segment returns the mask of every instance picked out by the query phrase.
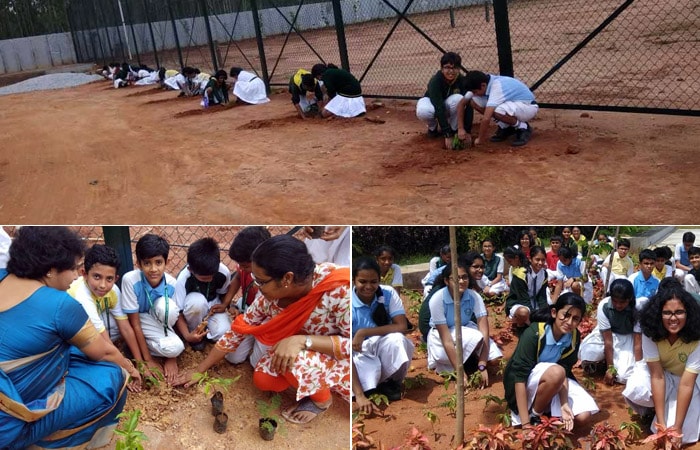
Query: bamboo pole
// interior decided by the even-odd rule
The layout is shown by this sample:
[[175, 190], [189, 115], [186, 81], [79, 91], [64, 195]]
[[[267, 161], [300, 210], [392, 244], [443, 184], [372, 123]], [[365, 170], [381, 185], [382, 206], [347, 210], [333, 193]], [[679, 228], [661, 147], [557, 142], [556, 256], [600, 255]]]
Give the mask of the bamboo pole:
[[[454, 301], [455, 333], [455, 343], [457, 358], [459, 362], [463, 361], [462, 333], [461, 314], [461, 297], [459, 292], [459, 288], [457, 262], [458, 257], [457, 254], [456, 229], [454, 226], [449, 226], [449, 235], [451, 254], [451, 277], [452, 283], [451, 288]], [[457, 400], [455, 442], [459, 444], [464, 443], [464, 370], [462, 364], [458, 364], [455, 368], [456, 378], [456, 390], [455, 395]]]

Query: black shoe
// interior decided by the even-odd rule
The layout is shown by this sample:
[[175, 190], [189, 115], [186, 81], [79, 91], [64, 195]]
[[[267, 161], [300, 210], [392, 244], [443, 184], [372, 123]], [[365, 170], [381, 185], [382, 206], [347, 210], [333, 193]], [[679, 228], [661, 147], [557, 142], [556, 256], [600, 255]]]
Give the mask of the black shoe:
[[516, 138], [511, 145], [516, 147], [525, 145], [529, 141], [532, 134], [532, 128], [528, 125], [526, 129], [518, 129], [516, 132]]
[[441, 133], [439, 132], [437, 126], [435, 129], [431, 129], [429, 128], [427, 132], [427, 137], [432, 139], [436, 138], [441, 137]]
[[401, 383], [390, 379], [382, 383], [377, 386], [377, 390], [380, 394], [385, 395], [390, 402], [397, 401], [401, 399], [402, 395], [402, 388]]
[[493, 135], [490, 139], [491, 142], [501, 142], [505, 141], [509, 137], [516, 133], [516, 128], [512, 127], [503, 128], [499, 127], [495, 135]]
[[193, 344], [193, 343], [190, 344], [192, 349], [195, 351], [201, 352], [205, 350], [206, 345], [206, 341], [204, 340], [201, 341]]
[[541, 416], [536, 415], [532, 413], [530, 413], [530, 415], [529, 419], [530, 425], [534, 426], [538, 425], [542, 423]]

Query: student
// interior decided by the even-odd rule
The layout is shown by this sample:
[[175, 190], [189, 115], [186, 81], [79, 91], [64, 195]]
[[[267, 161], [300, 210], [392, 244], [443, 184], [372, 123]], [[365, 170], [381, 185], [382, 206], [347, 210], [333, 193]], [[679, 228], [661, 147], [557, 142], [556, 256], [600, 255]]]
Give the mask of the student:
[[697, 383], [697, 376], [700, 369], [700, 305], [682, 287], [677, 281], [669, 283], [664, 279], [664, 284], [642, 309], [640, 319], [643, 354], [650, 376], [642, 388], [633, 389], [631, 378], [623, 394], [636, 410], [643, 410], [639, 407], [651, 407], [656, 414], [652, 422], [652, 433], [657, 431], [656, 423], [682, 433], [682, 444], [697, 443], [700, 432], [700, 389]]
[[352, 363], [358, 375], [357, 380], [353, 380], [353, 390], [359, 404], [363, 403], [362, 397], [366, 397], [365, 393], [376, 390], [379, 394], [386, 395], [389, 401], [396, 401], [401, 399], [403, 381], [407, 374], [414, 351], [414, 344], [403, 334], [407, 329], [408, 324], [402, 302], [396, 291], [389, 286], [380, 286], [379, 281], [380, 267], [374, 258], [362, 257], [353, 262], [352, 320], [353, 350]]
[[533, 245], [542, 246], [542, 242], [538, 235], [537, 231], [535, 227], [530, 227], [529, 232], [529, 233], [533, 240]]
[[672, 257], [672, 251], [666, 246], [662, 246], [654, 249], [655, 259], [655, 263], [652, 275], [660, 281], [667, 277], [673, 276], [673, 269], [670, 262], [670, 258]]
[[[231, 327], [231, 320], [227, 311], [231, 300], [224, 301], [222, 297], [228, 292], [231, 275], [229, 270], [220, 260], [220, 252], [218, 244], [213, 238], [207, 237], [193, 242], [189, 247], [187, 253], [187, 265], [178, 275], [175, 286], [175, 300], [180, 312], [176, 325], [177, 330], [184, 339], [195, 351], [202, 351], [207, 343], [202, 339], [218, 340]], [[199, 325], [204, 321], [208, 322], [204, 329], [199, 329]]]
[[450, 285], [449, 280], [451, 276], [451, 266], [447, 265], [436, 270], [431, 289], [422, 302], [419, 312], [418, 327], [421, 334], [421, 338], [422, 342], [427, 343], [429, 333], [431, 328], [430, 321], [431, 316], [429, 303], [432, 296], [446, 286]]
[[639, 266], [640, 270], [632, 274], [628, 279], [633, 285], [636, 298], [644, 297], [649, 298], [655, 294], [659, 285], [659, 280], [651, 274], [654, 268], [656, 256], [653, 250], [648, 249], [640, 251], [639, 258]]
[[[621, 238], [618, 242], [617, 251], [605, 259], [603, 263], [602, 279], [605, 280], [607, 275], [607, 271], [610, 267], [612, 271], [610, 279], [613, 280], [617, 278], [629, 278], [634, 271], [634, 264], [632, 260], [628, 255], [630, 248], [630, 241], [625, 238]], [[612, 265], [611, 262], [611, 256], [612, 258]]]
[[289, 92], [292, 97], [292, 102], [301, 120], [311, 116], [317, 115], [323, 106], [323, 94], [321, 85], [310, 72], [304, 69], [300, 69], [290, 78], [289, 85]]
[[172, 328], [178, 320], [180, 311], [174, 298], [176, 280], [165, 271], [169, 253], [169, 244], [165, 239], [154, 234], [146, 234], [137, 241], [135, 251], [138, 268], [125, 274], [122, 280], [122, 306], [134, 331], [143, 359], [148, 369], [161, 369], [160, 364], [153, 360], [152, 356], [165, 358], [163, 373], [169, 385], [174, 382], [178, 373], [177, 358], [184, 349], [184, 344]]
[[118, 88], [125, 87], [133, 83], [136, 79], [136, 72], [132, 71], [130, 65], [124, 61], [119, 70], [114, 74], [113, 79], [114, 88]]
[[489, 281], [489, 286], [484, 287], [484, 294], [488, 297], [495, 297], [509, 290], [509, 288], [504, 277], [504, 259], [495, 254], [495, 246], [493, 240], [488, 238], [481, 241], [482, 254], [484, 265], [484, 275]]
[[530, 253], [531, 248], [534, 246], [534, 241], [528, 230], [524, 230], [524, 229], [519, 232], [518, 237], [518, 243], [514, 245], [521, 250], [521, 251], [526, 257], [529, 260], [531, 256]]
[[[428, 129], [427, 134], [430, 138], [444, 137], [444, 144], [446, 149], [453, 149], [453, 137], [457, 134], [459, 114], [458, 107], [466, 91], [466, 79], [462, 74], [460, 69], [462, 61], [459, 54], [452, 52], [445, 52], [440, 59], [440, 70], [432, 76], [428, 83], [427, 90], [423, 98], [419, 99], [416, 106], [416, 117], [427, 124]], [[470, 104], [464, 104], [465, 110], [461, 122], [464, 135], [461, 139], [469, 146], [471, 145], [471, 136], [467, 133], [471, 132], [473, 117], [473, 110]]]
[[529, 140], [532, 133], [532, 128], [528, 123], [537, 115], [538, 107], [534, 95], [524, 83], [514, 78], [484, 73], [479, 71], [470, 71], [466, 77], [467, 89], [474, 94], [471, 100], [466, 96], [461, 100], [457, 110], [463, 109], [471, 101], [472, 107], [483, 115], [479, 130], [479, 135], [473, 144], [478, 145], [486, 142], [489, 125], [492, 118], [496, 120], [498, 127], [497, 133], [490, 138], [491, 142], [503, 142], [515, 133], [516, 139], [512, 142], [512, 146], [524, 146]]
[[394, 263], [396, 254], [393, 248], [386, 246], [380, 246], [375, 252], [375, 256], [382, 272], [380, 274], [381, 278], [380, 283], [384, 285], [388, 285], [392, 287], [400, 294], [403, 286], [403, 280], [400, 266]]
[[[530, 312], [547, 307], [550, 303], [548, 291], [548, 278], [545, 266], [546, 256], [543, 248], [535, 246], [531, 250], [531, 261], [523, 260], [521, 266], [513, 270], [509, 294], [506, 299], [505, 313], [513, 320], [514, 325], [521, 330], [530, 325]], [[557, 283], [556, 289], [553, 298], [558, 298], [561, 288], [561, 283]]]
[[269, 102], [270, 100], [267, 96], [267, 90], [263, 80], [253, 73], [246, 71], [239, 67], [232, 67], [230, 73], [233, 85], [231, 102], [235, 102], [240, 101], [247, 104], [255, 105]]
[[597, 311], [597, 324], [594, 330], [582, 341], [579, 354], [584, 372], [588, 374], [594, 373], [598, 362], [605, 361], [607, 369], [603, 380], [611, 386], [616, 382], [625, 384], [630, 376], [637, 361], [642, 361], [641, 331], [637, 322], [637, 309], [639, 304], [636, 300], [633, 285], [629, 280], [617, 279], [611, 283], [608, 296], [599, 303]]
[[686, 273], [692, 269], [691, 265], [688, 258], [688, 250], [694, 245], [695, 239], [694, 233], [690, 232], [685, 232], [682, 237], [682, 242], [676, 245], [674, 254], [675, 264], [675, 270], [674, 275], [682, 284]]
[[[469, 374], [479, 370], [484, 387], [490, 385], [486, 363], [499, 358], [503, 355], [490, 338], [487, 311], [482, 298], [475, 290], [476, 286], [475, 266], [480, 266], [483, 271], [483, 260], [477, 252], [471, 252], [458, 258], [458, 281], [448, 277], [449, 284], [430, 298], [430, 330], [427, 341], [428, 351], [428, 368], [437, 372], [454, 371], [458, 361], [454, 343], [455, 331], [454, 301], [452, 295], [452, 286], [456, 281], [461, 298], [461, 311], [463, 360], [465, 383]], [[476, 319], [476, 323], [471, 320], [473, 315]]]
[[585, 313], [586, 305], [582, 298], [572, 293], [566, 293], [561, 295], [554, 305], [546, 307], [532, 318], [547, 322], [535, 321], [525, 330], [519, 340], [516, 348], [506, 367], [503, 381], [506, 399], [511, 410], [512, 425], [528, 424], [535, 425], [541, 421], [541, 416], [546, 415], [561, 418], [566, 431], [586, 426], [591, 415], [597, 413], [599, 409], [590, 394], [578, 384], [572, 372], [573, 365], [577, 362], [580, 342], [580, 336], [577, 327]]
[[73, 282], [67, 292], [81, 304], [95, 328], [109, 345], [122, 337], [134, 359], [138, 361], [143, 360], [133, 329], [129, 322], [127, 315], [122, 311], [122, 304], [121, 293], [116, 284], [120, 262], [117, 253], [113, 248], [100, 244], [96, 244], [86, 251], [83, 266], [80, 271], [82, 276]]
[[581, 233], [581, 229], [577, 226], [573, 226], [571, 229], [571, 236], [573, 241], [576, 245], [579, 253], [585, 258], [588, 254], [588, 243], [586, 237]]
[[315, 78], [323, 82], [322, 89], [329, 96], [329, 101], [321, 110], [322, 117], [327, 118], [333, 116], [348, 118], [356, 117], [366, 112], [365, 104], [362, 94], [360, 83], [350, 72], [340, 69], [333, 65], [317, 64], [312, 67], [311, 73]]
[[568, 247], [561, 247], [558, 252], [559, 260], [557, 267], [556, 279], [561, 281], [562, 285], [562, 292], [572, 292], [584, 298], [587, 304], [592, 303], [593, 297], [593, 291], [592, 284], [586, 275], [585, 262]]
[[438, 252], [438, 255], [430, 259], [428, 271], [421, 282], [424, 287], [424, 297], [428, 295], [431, 290], [435, 280], [438, 274], [444, 266], [451, 264], [451, 249], [449, 244], [441, 247]]
[[688, 272], [684, 278], [683, 287], [684, 285], [685, 290], [694, 295], [700, 295], [700, 247], [691, 246], [687, 251], [690, 264], [692, 268]]
[[561, 232], [562, 238], [562, 247], [567, 247], [571, 249], [574, 255], [577, 255], [579, 252], [579, 248], [575, 240], [572, 236], [573, 236], [572, 228], [567, 226], [563, 227]]
[[210, 79], [205, 88], [203, 102], [205, 106], [216, 105], [223, 105], [229, 103], [228, 85], [226, 81], [228, 76], [224, 70], [218, 70], [212, 78]]
[[527, 259], [523, 253], [517, 247], [509, 246], [504, 249], [503, 253], [503, 257], [508, 267], [508, 275], [506, 278], [506, 282], [509, 290], [510, 290], [513, 277], [513, 273], [517, 268], [522, 267], [524, 263]]
[[[253, 302], [258, 294], [259, 290], [254, 281], [251, 270], [251, 260], [254, 250], [263, 242], [271, 237], [270, 233], [264, 226], [253, 226], [242, 229], [236, 236], [229, 249], [228, 255], [236, 265], [228, 290], [221, 302], [230, 304], [229, 312], [232, 317], [244, 312]], [[263, 345], [252, 336], [247, 336], [242, 339], [236, 350], [226, 354], [225, 359], [232, 364], [238, 364], [244, 362], [250, 355], [250, 363], [254, 368], [262, 355], [267, 351], [267, 347]], [[240, 293], [240, 297], [235, 297]]]
[[180, 91], [179, 96], [193, 97], [195, 94], [193, 87], [192, 80], [196, 77], [197, 73], [194, 68], [187, 66], [181, 69], [183, 70], [173, 76], [165, 77], [164, 84], [167, 89]]
[[562, 237], [558, 235], [550, 237], [550, 244], [551, 250], [546, 252], [547, 269], [550, 273], [550, 276], [554, 277], [556, 272], [559, 259], [558, 252], [561, 247]]
[[[351, 233], [351, 228], [347, 226], [321, 226], [319, 227], [307, 226], [302, 230], [305, 236], [304, 241], [310, 254], [316, 263], [331, 262], [337, 265], [349, 267], [351, 264], [351, 247], [350, 243]], [[320, 235], [316, 235], [316, 230], [320, 230]]]

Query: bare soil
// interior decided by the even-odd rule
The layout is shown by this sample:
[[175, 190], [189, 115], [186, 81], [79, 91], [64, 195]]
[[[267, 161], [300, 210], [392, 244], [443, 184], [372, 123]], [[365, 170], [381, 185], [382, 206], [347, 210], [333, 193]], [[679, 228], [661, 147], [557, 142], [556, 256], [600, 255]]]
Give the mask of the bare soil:
[[[364, 424], [364, 434], [369, 437], [377, 449], [387, 449], [405, 445], [413, 426], [428, 439], [432, 449], [455, 449], [459, 444], [455, 442], [456, 418], [444, 404], [455, 391], [454, 381], [445, 390], [443, 378], [427, 368], [427, 353], [419, 349], [420, 331], [415, 331], [410, 336], [416, 345], [416, 349], [402, 399], [381, 407], [379, 412], [355, 422]], [[481, 397], [489, 394], [501, 398], [505, 396], [502, 380], [497, 367], [489, 367], [490, 386], [484, 389], [469, 389], [464, 395], [465, 406], [464, 429], [466, 441], [470, 440], [471, 433], [481, 424], [490, 427], [499, 423], [498, 415], [505, 409], [492, 402], [486, 407], [486, 400]], [[592, 417], [591, 425], [607, 422], [617, 428], [624, 422], [633, 422], [622, 396], [623, 385], [608, 386], [603, 380], [604, 373], [601, 372], [589, 377], [594, 386], [589, 388], [601, 411]], [[499, 306], [488, 305], [491, 336], [495, 338], [507, 329], [507, 323]], [[510, 358], [517, 344], [516, 338], [500, 346], [506, 360]], [[413, 323], [417, 323], [417, 315], [410, 311], [411, 302], [402, 294], [409, 318]], [[575, 445], [589, 430], [577, 430], [570, 438]], [[655, 448], [650, 444], [642, 444], [638, 442], [627, 448], [649, 450]], [[574, 373], [580, 383], [586, 377], [580, 368], [575, 368]], [[428, 418], [431, 413], [439, 419], [433, 423]], [[651, 433], [646, 428], [641, 440]], [[697, 444], [684, 448], [700, 448]], [[415, 380], [426, 380], [422, 385]], [[591, 317], [595, 325], [595, 313]]]
[[0, 151], [0, 223], [210, 223], [305, 223], [390, 224], [568, 222], [573, 218], [614, 223], [681, 223], [694, 221], [692, 208], [677, 208], [677, 199], [691, 205], [700, 195], [687, 184], [695, 177], [700, 139], [700, 118], [577, 111], [543, 110], [532, 124], [535, 130], [530, 144], [517, 150], [506, 143], [490, 144], [462, 151], [442, 150], [442, 141], [428, 139], [410, 101], [384, 100], [369, 109], [366, 118], [303, 121], [296, 116], [287, 93], [272, 93], [270, 104], [201, 110], [198, 98], [187, 99], [150, 87], [132, 87], [116, 90], [104, 81], [74, 88], [0, 96], [0, 122], [3, 136]]

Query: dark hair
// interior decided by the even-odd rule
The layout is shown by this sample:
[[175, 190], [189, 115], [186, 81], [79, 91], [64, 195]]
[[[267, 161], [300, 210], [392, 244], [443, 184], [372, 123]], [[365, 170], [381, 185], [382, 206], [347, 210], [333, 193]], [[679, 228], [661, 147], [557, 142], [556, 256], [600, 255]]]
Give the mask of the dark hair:
[[202, 276], [208, 276], [216, 274], [219, 270], [220, 258], [220, 252], [218, 244], [212, 237], [205, 237], [193, 242], [190, 246], [187, 252], [187, 263], [191, 273]]
[[196, 74], [197, 73], [195, 69], [192, 67], [187, 66], [183, 68], [181, 73], [184, 75]]
[[120, 260], [116, 250], [108, 246], [100, 244], [96, 244], [85, 251], [84, 264], [83, 266], [86, 273], [88, 273], [94, 264], [101, 264], [107, 266], [114, 267], [118, 272], [120, 265]]
[[611, 297], [620, 298], [625, 300], [634, 301], [635, 299], [635, 294], [633, 284], [627, 279], [620, 278], [614, 280], [609, 287], [609, 291], [608, 295]]
[[530, 320], [533, 322], [545, 322], [551, 326], [554, 322], [554, 317], [552, 317], [551, 310], [553, 309], [557, 312], [569, 305], [580, 310], [583, 315], [586, 311], [586, 304], [583, 298], [580, 296], [571, 292], [566, 292], [568, 293], [561, 294], [555, 304], [532, 311], [530, 315]]
[[518, 258], [520, 262], [521, 266], [527, 266], [528, 262], [527, 258], [521, 250], [512, 246], [507, 246], [503, 252], [504, 258], [508, 257], [509, 258]]
[[573, 252], [569, 247], [563, 246], [558, 250], [557, 254], [560, 258], [569, 259], [573, 258]]
[[[654, 249], [655, 258], [663, 258], [667, 260], [671, 258], [673, 256], [672, 253], [671, 249], [667, 246], [662, 246]], [[700, 254], [700, 247], [698, 250], [698, 254]], [[689, 253], [690, 255], [690, 250]]]
[[692, 246], [691, 246], [688, 251], [688, 254], [689, 256], [694, 255], [700, 255], [700, 247]]
[[462, 60], [461, 56], [457, 53], [453, 52], [447, 52], [442, 55], [440, 61], [441, 67], [450, 64], [457, 68], [461, 67]]
[[678, 288], [683, 289], [683, 285], [679, 280], [674, 277], [664, 277], [659, 283], [657, 290], [657, 294], [659, 290], [673, 289]]
[[225, 78], [224, 79], [225, 81], [228, 77], [228, 76], [225, 70], [221, 69], [214, 74], [214, 78], [217, 79], [221, 77]]
[[447, 254], [451, 253], [451, 249], [449, 244], [445, 244], [447, 245], [443, 245], [439, 250], [439, 254], [441, 255], [443, 254]]
[[656, 256], [656, 255], [654, 251], [650, 249], [645, 249], [640, 252], [638, 258], [640, 264], [644, 259], [650, 259], [655, 262]]
[[76, 260], [84, 254], [85, 246], [80, 237], [74, 232], [65, 227], [29, 226], [19, 228], [12, 241], [9, 251], [9, 260], [7, 266], [7, 271], [21, 278], [39, 280], [43, 277], [53, 268], [60, 272], [75, 268]]
[[279, 280], [288, 272], [294, 273], [294, 282], [298, 284], [303, 284], [313, 275], [315, 264], [304, 243], [298, 239], [288, 235], [278, 235], [264, 241], [255, 249], [251, 257], [251, 261], [264, 270], [273, 279]]
[[682, 242], [687, 243], [694, 243], [695, 241], [696, 236], [695, 235], [693, 232], [687, 231], [689, 232], [685, 232], [682, 237]]
[[483, 247], [483, 246], [486, 242], [490, 242], [494, 248], [495, 250], [495, 243], [493, 239], [491, 238], [486, 238], [481, 241], [480, 245]]
[[669, 279], [673, 280], [660, 285], [656, 294], [651, 297], [640, 313], [640, 324], [643, 333], [656, 342], [660, 341], [668, 337], [668, 331], [664, 326], [661, 313], [665, 304], [670, 300], [675, 299], [679, 300], [683, 305], [686, 311], [686, 322], [684, 327], [679, 331], [678, 335], [681, 340], [686, 343], [700, 339], [700, 306], [693, 296], [684, 289], [679, 282], [672, 277], [664, 279], [662, 282]]
[[531, 235], [530, 235], [528, 230], [527, 230], [522, 229], [518, 234], [518, 238], [517, 245], [520, 246], [520, 242], [523, 237], [527, 237], [528, 238], [529, 246], [532, 247], [534, 246], [534, 240]]
[[245, 228], [238, 233], [234, 239], [229, 250], [228, 254], [231, 259], [239, 263], [246, 263], [251, 261], [252, 253], [259, 244], [271, 237], [270, 233], [265, 227], [259, 226], [251, 226]]
[[162, 256], [165, 260], [167, 262], [169, 254], [169, 244], [165, 239], [155, 234], [150, 233], [141, 237], [137, 242], [135, 249], [136, 258], [138, 262], [159, 256]]
[[550, 243], [554, 241], [561, 243], [563, 243], [563, 237], [559, 235], [555, 235], [550, 238]]
[[540, 253], [546, 256], [546, 252], [544, 248], [545, 247], [535, 245], [530, 248], [530, 258], [532, 258], [539, 253]]
[[324, 64], [320, 63], [318, 63], [313, 66], [311, 70], [311, 73], [314, 78], [319, 78], [317, 77], [322, 76], [329, 67]]
[[476, 90], [480, 88], [482, 83], [488, 83], [490, 79], [490, 76], [480, 71], [471, 71], [466, 74], [466, 89], [470, 91]]
[[[381, 273], [379, 265], [374, 257], [365, 256], [353, 260], [352, 274], [353, 282], [360, 270], [368, 270], [376, 272], [378, 278], [380, 277]], [[372, 314], [372, 319], [377, 326], [383, 326], [391, 323], [391, 319], [387, 312], [386, 307], [378, 306]], [[378, 298], [383, 296], [384, 294], [380, 286], [378, 286], [375, 294]]]
[[237, 77], [243, 69], [240, 67], [235, 67], [235, 66], [230, 69], [230, 76], [233, 77]]
[[457, 266], [463, 268], [467, 272], [468, 278], [468, 284], [467, 289], [474, 289], [479, 291], [480, 289], [477, 283], [477, 280], [472, 277], [469, 269], [476, 259], [478, 259], [484, 262], [483, 256], [477, 252], [472, 251], [458, 257]]
[[306, 73], [301, 75], [301, 86], [307, 90], [313, 90], [315, 86], [315, 81], [313, 75], [309, 73]]
[[391, 247], [386, 245], [382, 245], [377, 248], [374, 253], [375, 257], [379, 258], [380, 257], [382, 253], [389, 253], [394, 259], [396, 258], [396, 254], [395, 250]]
[[626, 248], [631, 248], [631, 245], [629, 239], [624, 238], [620, 238], [618, 241], [617, 245], [618, 249], [620, 246], [628, 247]]

